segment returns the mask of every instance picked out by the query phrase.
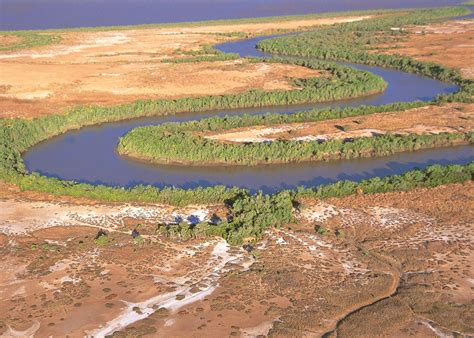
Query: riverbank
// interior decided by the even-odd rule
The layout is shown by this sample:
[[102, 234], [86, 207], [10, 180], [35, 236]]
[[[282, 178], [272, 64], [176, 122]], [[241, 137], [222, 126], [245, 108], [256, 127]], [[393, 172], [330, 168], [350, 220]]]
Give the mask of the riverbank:
[[[208, 169], [146, 166], [130, 162], [128, 168], [140, 167], [148, 176], [125, 170], [113, 157], [118, 138], [134, 127], [188, 121], [196, 136], [206, 123], [211, 134], [224, 122], [230, 130], [258, 125], [267, 127], [308, 123], [311, 135], [319, 125], [334, 128], [330, 119], [336, 119], [343, 133], [359, 126], [390, 131], [414, 127], [424, 120], [439, 128], [449, 126], [458, 131], [472, 125], [468, 82], [451, 70], [423, 63], [414, 71], [434, 75], [461, 86], [457, 95], [455, 86], [406, 73], [376, 68], [370, 68], [390, 80], [386, 93], [359, 100], [334, 102], [338, 106], [354, 105], [358, 108], [282, 106], [245, 110], [255, 115], [241, 116], [247, 103], [234, 96], [136, 102], [112, 107], [76, 107], [73, 112], [34, 119], [0, 119], [0, 336], [75, 336], [96, 335], [169, 337], [210, 336], [315, 336], [332, 332], [344, 338], [359, 335], [427, 336], [434, 334], [473, 335], [472, 273], [469, 268], [474, 258], [472, 228], [474, 195], [472, 146], [446, 148], [431, 152], [427, 150], [381, 159], [341, 161], [331, 166], [282, 165], [279, 171], [267, 166], [248, 172], [244, 167]], [[222, 182], [230, 186], [245, 183], [251, 189], [268, 185], [275, 189], [266, 193], [252, 193], [248, 189], [224, 187]], [[260, 92], [245, 97], [252, 106], [262, 104]], [[228, 114], [238, 116], [195, 121], [201, 118]], [[325, 75], [300, 80], [318, 84]], [[169, 124], [169, 135], [174, 136], [180, 124]], [[179, 56], [188, 59], [208, 54], [188, 55], [188, 50]], [[240, 67], [271, 65], [257, 61]], [[74, 169], [71, 176], [64, 176], [63, 169]], [[183, 182], [193, 182], [193, 186], [177, 188]], [[268, 108], [281, 114], [266, 114]], [[31, 173], [34, 163], [39, 173]]]
[[[0, 117], [30, 118], [64, 113], [69, 109], [78, 105], [99, 105], [104, 107], [150, 99], [171, 99], [212, 95], [235, 94], [257, 89], [269, 91], [295, 89], [291, 79], [313, 77], [319, 74], [298, 66], [271, 64], [250, 64], [244, 60], [198, 62], [200, 58], [212, 60], [216, 52], [211, 46], [215, 44], [230, 41], [248, 36], [271, 34], [279, 30], [295, 31], [333, 24], [367, 19], [373, 15], [303, 18], [297, 17], [278, 20], [207, 23], [149, 28], [131, 27], [118, 30], [111, 28], [57, 32], [34, 32], [37, 36], [50, 38], [51, 45], [8, 50], [20, 42], [14, 40], [16, 34], [4, 32], [2, 36], [12, 38], [4, 41], [0, 50], [0, 68], [2, 72], [0, 83]], [[53, 79], [47, 75], [52, 73], [57, 74]], [[180, 60], [190, 62], [176, 64]], [[19, 33], [20, 38], [27, 33]]]
[[[345, 336], [349, 332], [371, 330], [376, 322], [378, 331], [400, 334], [409, 328], [412, 332], [426, 334], [428, 327], [415, 325], [422, 317], [435, 325], [466, 334], [473, 332], [469, 325], [469, 272], [464, 268], [472, 255], [469, 223], [473, 192], [472, 182], [372, 195], [355, 195], [323, 201], [308, 197], [299, 199], [298, 207], [294, 211], [295, 221], [279, 229], [269, 229], [261, 240], [253, 243], [251, 254], [228, 246], [216, 239], [170, 240], [155, 233], [155, 220], [143, 218], [144, 214], [127, 214], [123, 222], [109, 214], [107, 219], [115, 222], [111, 227], [102, 219], [97, 224], [107, 231], [108, 241], [95, 241], [96, 221], [90, 226], [63, 223], [62, 214], [39, 213], [30, 207], [34, 200], [2, 199], [2, 210], [11, 213], [25, 207], [30, 214], [24, 214], [27, 226], [37, 217], [48, 227], [16, 234], [0, 235], [2, 262], [0, 309], [9, 309], [1, 313], [0, 334], [22, 333], [27, 334], [82, 335], [88, 332], [181, 337], [193, 332], [219, 336], [232, 334], [274, 334], [287, 335], [292, 332], [328, 332], [338, 320], [337, 333]], [[64, 203], [60, 208], [70, 208], [70, 215], [77, 214], [79, 219], [92, 221], [101, 205], [85, 208]], [[130, 233], [137, 226], [144, 239], [140, 245], [131, 238]], [[400, 280], [401, 286], [396, 294], [382, 302], [376, 301], [391, 293]], [[54, 202], [45, 202], [47, 210], [60, 207]], [[377, 309], [377, 315], [367, 315]], [[0, 223], [7, 216], [1, 214]], [[387, 255], [392, 261], [382, 260]]]
[[474, 105], [445, 104], [438, 106], [433, 105], [396, 112], [375, 113], [371, 115], [355, 116], [339, 119], [331, 119], [327, 121], [278, 124], [269, 126], [265, 125], [239, 128], [222, 131], [202, 132], [197, 135], [208, 139], [226, 143], [253, 143], [270, 142], [278, 140], [299, 141], [323, 141], [335, 139], [351, 139], [359, 137], [382, 135], [387, 133], [398, 134], [414, 133], [419, 135], [431, 133], [469, 131], [474, 129], [474, 122], [470, 118], [474, 112]]
[[323, 161], [364, 157], [385, 156], [396, 153], [436, 147], [469, 144], [474, 125], [469, 119], [474, 112], [472, 105], [468, 105], [430, 106], [392, 112], [393, 107], [389, 106], [372, 109], [364, 108], [351, 108], [322, 112], [318, 111], [286, 116], [276, 116], [272, 122], [272, 115], [261, 117], [237, 117], [211, 118], [195, 122], [136, 128], [121, 138], [117, 149], [119, 154], [133, 159], [158, 163], [202, 166], [253, 165]]

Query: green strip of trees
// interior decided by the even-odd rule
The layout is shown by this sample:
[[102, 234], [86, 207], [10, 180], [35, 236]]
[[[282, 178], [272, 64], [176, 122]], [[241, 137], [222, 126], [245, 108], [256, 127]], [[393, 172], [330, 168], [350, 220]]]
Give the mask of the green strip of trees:
[[358, 193], [368, 194], [410, 190], [416, 188], [429, 188], [451, 183], [461, 183], [473, 179], [474, 171], [474, 161], [468, 165], [463, 166], [455, 165], [447, 166], [433, 165], [424, 170], [415, 169], [404, 174], [365, 180], [360, 182], [344, 181], [315, 188], [301, 188], [295, 191], [285, 191], [272, 195], [265, 195], [261, 193], [251, 195], [246, 192], [240, 192], [226, 202], [230, 211], [230, 218], [217, 224], [203, 223], [192, 225], [184, 223], [173, 225], [159, 225], [156, 230], [160, 234], [181, 239], [188, 239], [193, 237], [220, 236], [224, 238], [231, 244], [241, 244], [245, 240], [261, 238], [265, 230], [271, 227], [281, 227], [294, 221], [293, 214], [294, 205], [305, 199], [312, 198], [324, 199], [334, 197], [342, 197]]
[[413, 151], [422, 149], [471, 143], [474, 139], [474, 133], [447, 133], [419, 135], [414, 134], [406, 135], [397, 135], [387, 134], [379, 136], [364, 137], [347, 140], [329, 140], [321, 143], [317, 141], [299, 141], [277, 140], [272, 142], [250, 143], [246, 144], [238, 143], [225, 143], [196, 136], [186, 131], [171, 134], [165, 133], [156, 133], [157, 127], [144, 127], [133, 130], [119, 140], [118, 153], [158, 163], [176, 163], [206, 165], [252, 165], [276, 163], [287, 163], [341, 159], [350, 159], [364, 157], [385, 156], [401, 152]]
[[443, 133], [435, 135], [385, 135], [344, 140], [332, 140], [321, 143], [314, 141], [298, 141], [278, 140], [260, 143], [225, 143], [203, 137], [196, 133], [221, 132], [232, 129], [262, 125], [268, 126], [295, 123], [313, 122], [348, 117], [355, 117], [369, 114], [400, 111], [419, 106], [421, 102], [391, 104], [383, 106], [375, 106], [322, 110], [315, 109], [311, 111], [292, 114], [249, 115], [229, 117], [215, 117], [183, 123], [169, 123], [157, 126], [135, 128], [119, 140], [118, 153], [159, 163], [179, 163], [207, 165], [225, 164], [242, 165], [254, 165], [268, 163], [284, 163], [317, 160], [345, 159], [374, 156], [384, 156], [400, 152], [465, 143], [472, 143], [474, 139], [472, 132], [460, 133]]
[[217, 53], [219, 54], [202, 55], [190, 57], [166, 59], [161, 62], [166, 63], [188, 63], [205, 62], [226, 61], [231, 60], [235, 60], [240, 58], [240, 55], [235, 53]]
[[461, 87], [461, 91], [455, 95], [443, 96], [440, 100], [472, 101], [474, 93], [474, 81], [461, 78], [457, 71], [434, 63], [417, 61], [409, 57], [394, 54], [390, 55], [377, 53], [377, 46], [395, 41], [399, 38], [409, 34], [402, 28], [409, 25], [423, 25], [448, 18], [467, 14], [464, 7], [448, 7], [450, 8], [427, 9], [389, 14], [366, 20], [323, 27], [312, 32], [266, 40], [258, 42], [258, 48], [265, 52], [281, 55], [311, 57], [324, 60], [338, 60], [397, 69], [407, 72], [419, 74], [431, 77], [435, 79], [456, 83]]
[[183, 50], [179, 49], [174, 52], [174, 55], [184, 56], [186, 57], [177, 57], [163, 60], [162, 63], [183, 63], [206, 62], [234, 60], [239, 59], [240, 55], [236, 53], [225, 53], [213, 47], [212, 45], [207, 44], [196, 50]]

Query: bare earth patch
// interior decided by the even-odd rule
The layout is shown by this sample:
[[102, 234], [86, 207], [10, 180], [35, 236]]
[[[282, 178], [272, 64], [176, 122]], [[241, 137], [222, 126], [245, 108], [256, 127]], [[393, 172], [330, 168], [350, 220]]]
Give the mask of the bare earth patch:
[[[57, 113], [65, 107], [86, 104], [110, 105], [131, 102], [141, 99], [194, 97], [214, 94], [239, 93], [256, 88], [269, 91], [276, 90], [287, 90], [297, 88], [290, 83], [291, 78], [306, 78], [320, 76], [319, 72], [298, 66], [260, 63], [252, 63], [236, 60], [236, 61], [171, 64], [160, 63], [120, 64], [112, 66], [101, 64], [58, 65], [45, 64], [40, 66], [36, 65], [14, 64], [5, 69], [3, 79], [9, 83], [8, 88], [1, 96], [0, 109], [5, 109], [3, 117], [12, 116], [27, 117], [32, 112], [39, 114]], [[30, 108], [29, 112], [24, 111], [25, 106]], [[49, 73], [55, 73], [54, 77], [48, 76]]]
[[[473, 203], [473, 184], [445, 186], [431, 190], [419, 189], [410, 192], [381, 194], [334, 199], [322, 203], [318, 201], [304, 201], [297, 214], [299, 222], [287, 228], [268, 232], [266, 238], [256, 246], [254, 254], [257, 258], [248, 271], [222, 276], [219, 288], [202, 302], [193, 304], [165, 318], [157, 314], [150, 316], [151, 322], [142, 321], [122, 332], [131, 335], [153, 327], [157, 329], [153, 336], [164, 337], [185, 337], [190, 335], [229, 336], [275, 335], [280, 336], [319, 336], [334, 329], [340, 337], [381, 335], [405, 336], [411, 333], [421, 336], [431, 330], [427, 325], [447, 333], [460, 332], [467, 334], [474, 332], [469, 311], [472, 307], [467, 286], [472, 289], [472, 221], [472, 212], [460, 213], [456, 211], [467, 207]], [[439, 300], [451, 303], [449, 309], [440, 307]], [[327, 231], [319, 235], [314, 229], [323, 226]], [[400, 294], [394, 299], [393, 295], [397, 289]]]
[[410, 56], [422, 61], [432, 62], [459, 69], [464, 77], [474, 79], [474, 66], [472, 58], [474, 47], [474, 21], [464, 20], [462, 21], [451, 21], [424, 26], [416, 26], [408, 29], [409, 35], [396, 43], [379, 47], [388, 48], [382, 52]]
[[127, 222], [134, 219], [147, 223], [178, 223], [182, 221], [193, 224], [203, 221], [209, 221], [211, 215], [209, 207], [196, 207], [190, 206], [180, 209], [162, 205], [153, 206], [131, 205], [94, 205], [94, 206], [34, 201], [0, 200], [0, 207], [2, 211], [0, 218], [0, 232], [7, 234], [23, 234], [42, 229], [58, 226], [86, 226], [128, 233], [130, 231]]
[[11, 45], [15, 44], [21, 41], [19, 37], [15, 35], [0, 35], [0, 46], [3, 47], [7, 47]]
[[2, 256], [8, 260], [0, 263], [2, 270], [0, 300], [2, 304], [0, 334], [24, 336], [23, 331], [30, 330], [37, 336], [76, 336], [93, 335], [101, 337], [141, 320], [160, 309], [166, 313], [178, 310], [182, 307], [201, 300], [215, 289], [217, 281], [225, 270], [227, 263], [244, 264], [248, 258], [244, 257], [243, 251], [232, 251], [226, 243], [218, 239], [180, 244], [155, 241], [136, 246], [129, 236], [118, 234], [109, 234], [109, 244], [101, 247], [94, 243], [95, 232], [84, 228], [75, 228], [67, 232], [57, 231], [53, 228], [45, 232], [34, 232], [31, 237], [18, 237], [7, 245], [8, 254], [2, 248]]
[[111, 105], [153, 98], [171, 98], [238, 93], [252, 89], [275, 90], [292, 88], [290, 78], [318, 76], [317, 72], [296, 66], [272, 64], [250, 64], [240, 61], [193, 63], [184, 64], [162, 63], [166, 60], [183, 57], [184, 52], [201, 50], [202, 46], [236, 39], [221, 33], [267, 34], [279, 29], [295, 29], [350, 21], [363, 20], [366, 16], [300, 20], [279, 22], [167, 28], [129, 29], [114, 31], [84, 32], [61, 32], [62, 43], [13, 52], [0, 53], [0, 89], [0, 117], [31, 117], [64, 112], [67, 108], [86, 104]]
[[369, 137], [391, 133], [396, 134], [434, 134], [446, 132], [465, 132], [474, 130], [474, 104], [451, 104], [442, 106], [431, 106], [407, 110], [402, 112], [383, 113], [317, 122], [298, 123], [270, 126], [259, 126], [242, 128], [218, 133], [207, 134], [203, 136], [217, 141], [238, 143], [247, 142], [270, 142], [275, 140], [322, 141], [336, 139], [345, 139], [361, 137]]
[[[133, 336], [174, 337], [205, 336], [307, 335], [318, 336], [333, 329], [342, 337], [390, 334], [394, 336], [425, 335], [435, 332], [473, 334], [471, 293], [474, 287], [472, 222], [473, 218], [474, 184], [469, 182], [430, 189], [418, 189], [407, 192], [353, 196], [323, 201], [305, 200], [295, 210], [296, 222], [281, 229], [269, 230], [262, 241], [255, 243], [250, 255], [239, 248], [231, 248], [219, 239], [195, 239], [188, 241], [174, 241], [155, 235], [153, 230], [158, 218], [150, 218], [151, 213], [136, 213], [136, 219], [123, 219], [115, 210], [131, 206], [112, 206], [109, 213], [100, 216], [100, 226], [108, 230], [108, 243], [100, 246], [94, 239], [97, 233], [96, 222], [101, 205], [79, 207], [69, 203], [43, 202], [44, 208], [34, 208], [40, 201], [5, 198], [1, 201], [2, 231], [8, 235], [0, 235], [2, 261], [0, 265], [0, 335], [76, 336], [113, 334]], [[140, 222], [144, 241], [139, 245], [131, 239], [130, 230]], [[12, 224], [24, 228], [22, 233], [10, 231]], [[62, 208], [68, 208], [70, 217], [65, 217]], [[170, 213], [163, 210], [162, 216], [171, 217]]]

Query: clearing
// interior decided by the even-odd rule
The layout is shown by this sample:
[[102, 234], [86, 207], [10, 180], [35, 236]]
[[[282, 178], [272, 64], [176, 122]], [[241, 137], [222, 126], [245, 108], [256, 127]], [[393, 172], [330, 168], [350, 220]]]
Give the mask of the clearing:
[[423, 26], [415, 26], [407, 29], [408, 35], [402, 35], [402, 38], [398, 39], [388, 45], [379, 46], [377, 53], [399, 54], [412, 57], [420, 61], [433, 62], [449, 67], [459, 69], [464, 77], [474, 79], [474, 65], [472, 61], [472, 57], [474, 45], [474, 21], [470, 20], [460, 20], [456, 21], [450, 21]]
[[269, 142], [277, 140], [310, 141], [323, 141], [337, 139], [348, 139], [360, 137], [369, 137], [386, 134], [434, 134], [446, 132], [466, 132], [474, 130], [474, 104], [460, 105], [456, 103], [442, 106], [431, 106], [390, 113], [382, 113], [316, 122], [286, 124], [271, 126], [255, 126], [229, 130], [222, 132], [202, 135], [207, 138], [224, 142], [240, 143]]

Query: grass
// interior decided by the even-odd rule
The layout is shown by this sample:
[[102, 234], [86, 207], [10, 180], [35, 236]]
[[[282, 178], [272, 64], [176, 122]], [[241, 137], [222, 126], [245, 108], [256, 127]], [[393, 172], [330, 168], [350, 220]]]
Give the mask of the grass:
[[103, 234], [96, 238], [95, 241], [96, 245], [99, 246], [107, 246], [109, 242], [108, 236], [104, 234]]
[[[227, 203], [233, 215], [232, 221], [224, 221], [216, 225], [202, 225], [195, 227], [202, 233], [208, 236], [222, 236], [232, 243], [239, 243], [244, 238], [252, 237], [257, 238], [270, 226], [280, 226], [292, 220], [291, 210], [294, 202], [303, 198], [318, 198], [339, 197], [359, 193], [367, 194], [394, 191], [401, 191], [422, 187], [432, 187], [444, 184], [465, 182], [473, 179], [474, 163], [463, 166], [433, 166], [425, 170], [413, 170], [401, 175], [372, 179], [359, 182], [343, 181], [333, 184], [310, 188], [301, 188], [294, 191], [286, 191], [272, 195], [257, 194], [252, 196], [245, 190], [220, 186], [187, 190], [170, 187], [162, 189], [150, 186], [137, 186], [129, 189], [99, 185], [84, 184], [71, 181], [65, 181], [26, 172], [21, 153], [40, 141], [84, 126], [145, 116], [172, 114], [183, 111], [193, 112], [217, 109], [244, 107], [254, 107], [285, 102], [289, 104], [297, 102], [287, 93], [269, 93], [255, 91], [243, 94], [171, 100], [145, 100], [113, 107], [100, 107], [96, 106], [76, 107], [64, 115], [50, 116], [31, 120], [9, 119], [0, 119], [0, 179], [16, 185], [22, 190], [32, 190], [62, 196], [84, 197], [111, 202], [157, 202], [180, 206], [197, 203], [202, 204]], [[466, 93], [466, 87], [473, 84], [463, 82], [457, 73], [439, 66], [420, 63], [407, 63], [407, 70], [414, 72], [425, 72], [435, 77], [459, 83]], [[194, 234], [195, 228], [189, 229], [183, 223], [177, 231], [182, 232], [188, 236]], [[335, 112], [318, 112], [320, 118], [338, 113], [342, 115], [343, 109]], [[315, 81], [306, 84], [320, 91], [321, 82]], [[269, 115], [261, 118], [276, 121], [284, 118], [279, 116]], [[443, 99], [459, 100], [463, 97], [452, 95]], [[379, 107], [365, 107], [371, 113]], [[465, 13], [460, 9], [449, 12], [458, 14]], [[116, 29], [127, 29], [131, 27], [120, 27]], [[294, 94], [301, 100], [301, 94]], [[251, 22], [247, 19], [238, 22]], [[416, 106], [422, 103], [412, 103]]]
[[240, 58], [240, 54], [230, 53], [218, 53], [220, 54], [208, 55], [204, 55], [191, 57], [181, 58], [166, 59], [161, 62], [165, 63], [186, 63], [205, 62], [226, 61], [231, 60], [235, 60]]
[[142, 247], [143, 247], [145, 243], [144, 238], [140, 235], [136, 237], [133, 240], [134, 245], [135, 245], [141, 248]]
[[0, 52], [16, 51], [17, 50], [60, 43], [61, 37], [56, 34], [51, 34], [39, 33], [32, 31], [25, 31], [7, 32], [3, 31], [5, 32], [0, 32], [0, 36], [5, 37], [11, 36], [12, 37], [18, 39], [18, 41], [11, 44], [0, 45]]

